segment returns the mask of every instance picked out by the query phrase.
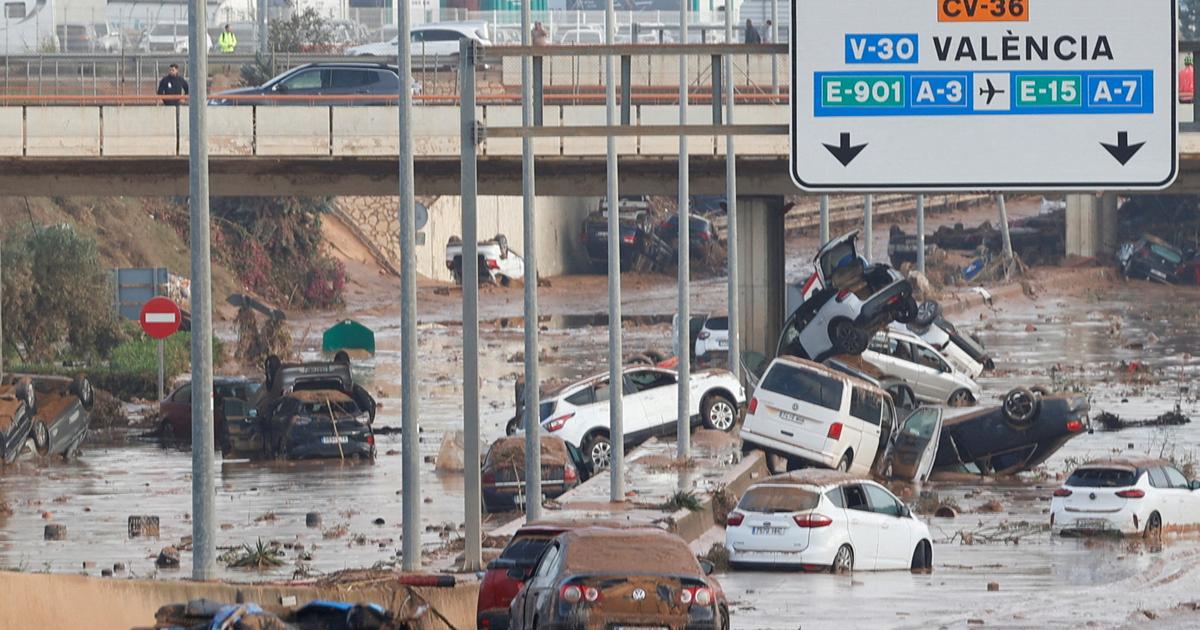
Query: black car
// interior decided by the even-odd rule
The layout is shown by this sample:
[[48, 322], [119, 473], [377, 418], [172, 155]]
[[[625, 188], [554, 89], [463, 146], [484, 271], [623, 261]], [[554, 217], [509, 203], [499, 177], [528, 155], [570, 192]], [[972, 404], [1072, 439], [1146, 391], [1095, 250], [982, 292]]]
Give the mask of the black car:
[[0, 386], [0, 458], [5, 464], [14, 462], [22, 450], [32, 430], [36, 397], [32, 384], [26, 381]]
[[934, 470], [959, 471], [965, 469], [983, 474], [1003, 475], [1028, 470], [1041, 464], [1069, 440], [1090, 429], [1089, 404], [1085, 396], [1068, 393], [1051, 394], [1040, 389], [1017, 388], [1008, 393], [999, 407], [946, 410], [934, 466]]
[[[261, 86], [241, 88], [223, 91], [212, 96], [209, 101], [210, 105], [393, 105], [399, 90], [398, 68], [385, 64], [354, 62], [304, 63], [269, 80]], [[321, 97], [310, 100], [301, 97]], [[344, 100], [331, 97], [346, 96]], [[380, 96], [372, 100], [371, 95]]]
[[[505, 512], [523, 508], [525, 501], [525, 436], [507, 436], [498, 439], [492, 444], [484, 458], [481, 471], [483, 507], [486, 512]], [[590, 467], [578, 449], [555, 436], [546, 435], [541, 437], [542, 492], [544, 498], [555, 499], [589, 479]]]
[[[715, 225], [707, 219], [692, 213], [689, 217], [689, 244], [691, 248], [704, 248], [719, 241], [719, 237]], [[673, 213], [656, 227], [656, 232], [660, 239], [672, 244], [678, 240], [679, 220], [677, 213]]]
[[31, 384], [35, 391], [36, 403], [31, 432], [37, 452], [41, 455], [56, 455], [68, 459], [74, 456], [87, 435], [90, 421], [89, 412], [94, 402], [94, 391], [89, 381], [83, 377], [69, 378], [63, 377], [14, 375], [5, 377], [15, 383], [22, 379]]
[[1118, 261], [1124, 274], [1127, 278], [1148, 280], [1168, 284], [1178, 283], [1183, 280], [1182, 270], [1184, 266], [1185, 255], [1183, 251], [1153, 236], [1147, 235], [1136, 241], [1123, 245], [1118, 252]]
[[295, 458], [351, 458], [374, 459], [376, 442], [371, 428], [376, 412], [376, 401], [362, 386], [354, 382], [348, 358], [343, 352], [332, 363], [315, 363], [283, 364], [276, 356], [268, 357], [265, 368], [266, 382], [264, 390], [257, 400], [255, 410], [247, 412], [246, 421], [253, 427], [240, 437], [246, 443], [261, 443], [263, 454], [268, 457]]
[[[620, 234], [620, 250], [621, 272], [633, 269], [638, 257], [646, 252], [653, 244], [653, 224], [649, 204], [641, 198], [621, 199], [618, 216]], [[606, 269], [608, 257], [608, 217], [607, 204], [602, 201], [600, 209], [590, 214], [585, 220], [582, 230], [581, 239], [590, 260], [597, 269]]]

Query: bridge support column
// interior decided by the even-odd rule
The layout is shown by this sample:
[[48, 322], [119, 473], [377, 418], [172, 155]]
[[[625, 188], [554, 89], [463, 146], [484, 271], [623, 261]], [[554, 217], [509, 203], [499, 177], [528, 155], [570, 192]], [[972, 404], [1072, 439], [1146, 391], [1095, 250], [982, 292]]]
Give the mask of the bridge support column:
[[1099, 257], [1113, 255], [1117, 246], [1117, 195], [1110, 192], [1099, 195], [1087, 194], [1073, 194], [1067, 196], [1066, 223], [1066, 256]]
[[739, 261], [739, 324], [742, 352], [757, 352], [772, 357], [785, 316], [785, 273], [784, 198], [776, 196], [766, 197], [746, 197], [738, 196], [736, 208], [738, 215], [738, 249], [742, 254]]

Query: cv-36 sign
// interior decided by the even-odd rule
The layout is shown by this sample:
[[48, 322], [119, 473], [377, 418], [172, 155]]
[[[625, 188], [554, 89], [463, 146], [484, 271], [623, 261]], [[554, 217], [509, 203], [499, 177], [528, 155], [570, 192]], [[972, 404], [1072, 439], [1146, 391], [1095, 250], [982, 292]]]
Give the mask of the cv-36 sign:
[[1175, 85], [1176, 81], [1175, 0], [807, 0], [793, 2], [792, 169], [797, 185], [810, 190], [1097, 189], [1163, 188], [1172, 182], [1177, 171]]

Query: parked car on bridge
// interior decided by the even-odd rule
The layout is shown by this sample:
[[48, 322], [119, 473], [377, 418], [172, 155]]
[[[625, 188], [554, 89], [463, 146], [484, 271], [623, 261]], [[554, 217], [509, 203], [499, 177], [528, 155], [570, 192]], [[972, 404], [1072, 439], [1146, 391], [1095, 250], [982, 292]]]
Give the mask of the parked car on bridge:
[[[479, 282], [508, 286], [511, 282], [524, 280], [525, 272], [524, 262], [521, 256], [509, 248], [507, 238], [502, 234], [498, 234], [493, 239], [478, 242], [478, 266]], [[461, 285], [463, 281], [463, 247], [461, 238], [455, 235], [450, 237], [445, 248], [445, 265], [452, 275], [456, 284]]]
[[728, 630], [729, 610], [720, 584], [710, 576], [712, 565], [701, 565], [686, 543], [675, 534], [652, 528], [619, 529], [598, 527], [565, 531], [549, 543], [543, 551], [534, 572], [510, 604], [510, 628], [526, 630], [573, 627], [604, 628], [685, 628], [699, 630]]
[[[609, 434], [609, 374], [605, 372], [572, 384], [542, 398], [539, 409], [542, 431], [562, 438], [569, 444], [582, 450], [593, 470], [608, 468], [611, 456], [611, 438]], [[622, 390], [624, 442], [629, 447], [656, 435], [674, 435], [676, 431], [678, 374], [674, 370], [648, 366], [635, 366], [624, 368]], [[689, 383], [692, 425], [725, 432], [731, 432], [737, 421], [739, 410], [745, 401], [744, 391], [738, 379], [726, 370], [711, 369], [691, 372]], [[515, 434], [521, 426], [522, 418], [513, 418], [508, 425], [510, 434]]]
[[[460, 48], [460, 40], [469, 38], [484, 46], [490, 45], [489, 26], [487, 22], [451, 22], [416, 25], [411, 28], [410, 43], [414, 66], [426, 67], [449, 66], [456, 66]], [[396, 57], [398, 50], [398, 34], [393, 34], [386, 41], [350, 47], [345, 50], [346, 54], [352, 56], [367, 56]]]
[[884, 375], [900, 382], [899, 387], [906, 387], [919, 401], [937, 404], [947, 404], [954, 407], [973, 406], [982, 398], [982, 389], [971, 377], [952, 366], [942, 354], [922, 338], [902, 328], [891, 327], [874, 335], [867, 350], [862, 353], [863, 360], [875, 365]]
[[[352, 62], [323, 62], [304, 64], [288, 70], [259, 86], [226, 90], [213, 95], [209, 101], [209, 105], [385, 105], [394, 104], [399, 87], [398, 71], [396, 67], [383, 64]], [[414, 81], [411, 87], [414, 93], [420, 92], [420, 84]]]
[[859, 570], [930, 570], [932, 566], [932, 543], [928, 527], [914, 516], [909, 508], [886, 488], [863, 477], [831, 471], [809, 469], [770, 477], [749, 487], [726, 518], [726, 546], [732, 567], [788, 567], [843, 573]]
[[[189, 48], [189, 26], [187, 20], [181, 21], [165, 21], [154, 24], [143, 39], [144, 47], [150, 52], [164, 52], [180, 54], [187, 53]], [[213, 45], [211, 36], [206, 33], [206, 50], [212, 50]]]
[[1108, 458], [1089, 462], [1073, 471], [1062, 487], [1054, 491], [1051, 503], [1051, 530], [1060, 534], [1115, 533], [1153, 537], [1160, 535], [1165, 528], [1194, 529], [1200, 527], [1200, 481], [1190, 480], [1171, 463], [1162, 459], [1140, 458]]

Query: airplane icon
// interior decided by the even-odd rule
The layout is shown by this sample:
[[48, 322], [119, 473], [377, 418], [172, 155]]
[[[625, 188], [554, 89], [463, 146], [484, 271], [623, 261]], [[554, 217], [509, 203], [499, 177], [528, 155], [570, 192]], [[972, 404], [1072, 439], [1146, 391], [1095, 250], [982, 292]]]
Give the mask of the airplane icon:
[[991, 105], [996, 95], [1004, 94], [1005, 90], [997, 88], [993, 83], [992, 78], [986, 78], [986, 87], [979, 87], [979, 94], [982, 96], [986, 96], [986, 105]]

